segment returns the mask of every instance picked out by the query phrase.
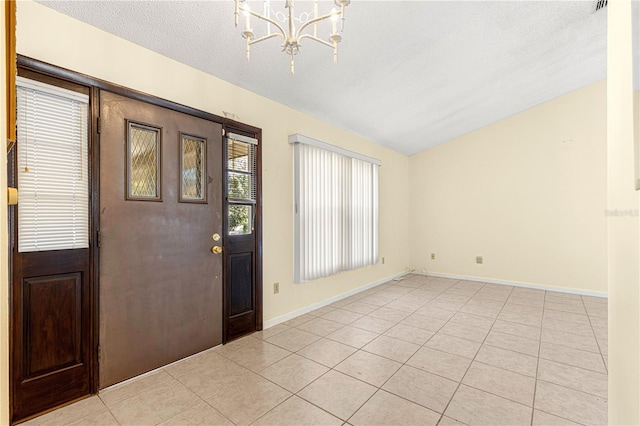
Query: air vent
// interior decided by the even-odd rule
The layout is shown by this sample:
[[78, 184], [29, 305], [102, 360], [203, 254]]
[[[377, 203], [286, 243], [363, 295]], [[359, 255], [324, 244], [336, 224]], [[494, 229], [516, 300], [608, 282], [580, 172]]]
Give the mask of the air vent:
[[595, 13], [602, 9], [606, 8], [608, 1], [609, 0], [596, 0], [595, 2], [594, 0], [593, 11], [592, 13]]

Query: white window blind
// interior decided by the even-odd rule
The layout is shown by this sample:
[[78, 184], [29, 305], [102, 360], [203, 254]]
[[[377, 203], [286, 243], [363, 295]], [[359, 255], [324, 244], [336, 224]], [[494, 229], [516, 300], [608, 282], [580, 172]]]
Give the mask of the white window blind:
[[378, 262], [378, 169], [380, 161], [336, 147], [295, 133], [288, 140], [294, 145], [295, 167], [295, 238], [294, 281], [299, 283], [374, 264]]
[[18, 209], [18, 248], [20, 252], [26, 252], [84, 248], [88, 247], [88, 214], [89, 194], [88, 161], [88, 96], [58, 87], [19, 77], [17, 81], [17, 139], [19, 204]]

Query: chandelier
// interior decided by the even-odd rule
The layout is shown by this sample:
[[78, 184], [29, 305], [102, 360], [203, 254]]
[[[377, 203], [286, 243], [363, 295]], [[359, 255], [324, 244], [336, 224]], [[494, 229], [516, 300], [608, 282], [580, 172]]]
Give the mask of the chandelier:
[[[240, 11], [245, 16], [245, 26], [242, 34], [246, 41], [246, 51], [247, 61], [250, 57], [250, 46], [257, 43], [276, 37], [282, 37], [282, 51], [289, 55], [290, 61], [290, 73], [294, 75], [294, 55], [299, 53], [302, 39], [310, 39], [333, 49], [334, 63], [337, 62], [337, 46], [342, 38], [338, 31], [338, 21], [340, 20], [340, 32], [344, 24], [344, 8], [349, 4], [351, 0], [333, 0], [338, 9], [334, 8], [328, 13], [319, 16], [318, 9], [318, 0], [313, 0], [313, 12], [303, 12], [296, 16], [294, 10], [294, 0], [286, 0], [284, 7], [286, 11], [272, 9], [271, 0], [264, 0], [262, 13], [258, 13], [250, 8], [247, 0], [235, 0], [235, 25], [238, 26]], [[327, 42], [318, 36], [318, 23], [325, 20], [332, 20], [332, 32], [329, 36]], [[250, 23], [252, 16], [266, 22], [266, 34], [257, 38]]]

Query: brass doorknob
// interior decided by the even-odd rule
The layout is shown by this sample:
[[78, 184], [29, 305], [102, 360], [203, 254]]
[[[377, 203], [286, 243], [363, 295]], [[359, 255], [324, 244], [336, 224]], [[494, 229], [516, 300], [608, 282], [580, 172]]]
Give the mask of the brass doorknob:
[[221, 246], [213, 246], [211, 249], [212, 253], [217, 254], [223, 253], [222, 252], [223, 250]]

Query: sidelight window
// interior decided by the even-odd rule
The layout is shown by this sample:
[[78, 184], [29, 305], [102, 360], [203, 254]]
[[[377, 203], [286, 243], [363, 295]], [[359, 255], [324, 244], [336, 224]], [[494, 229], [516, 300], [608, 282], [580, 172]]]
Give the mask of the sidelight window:
[[18, 251], [29, 252], [84, 248], [88, 247], [89, 205], [88, 148], [88, 95], [24, 78], [17, 77], [17, 176], [20, 195], [18, 210]]
[[226, 174], [228, 221], [228, 235], [243, 235], [252, 233], [254, 225], [257, 183], [255, 150], [257, 143], [256, 139], [228, 132], [226, 147]]
[[318, 141], [300, 134], [289, 136], [290, 143], [294, 144], [295, 212], [294, 280], [297, 284], [377, 263], [378, 258], [378, 169], [380, 161]]

